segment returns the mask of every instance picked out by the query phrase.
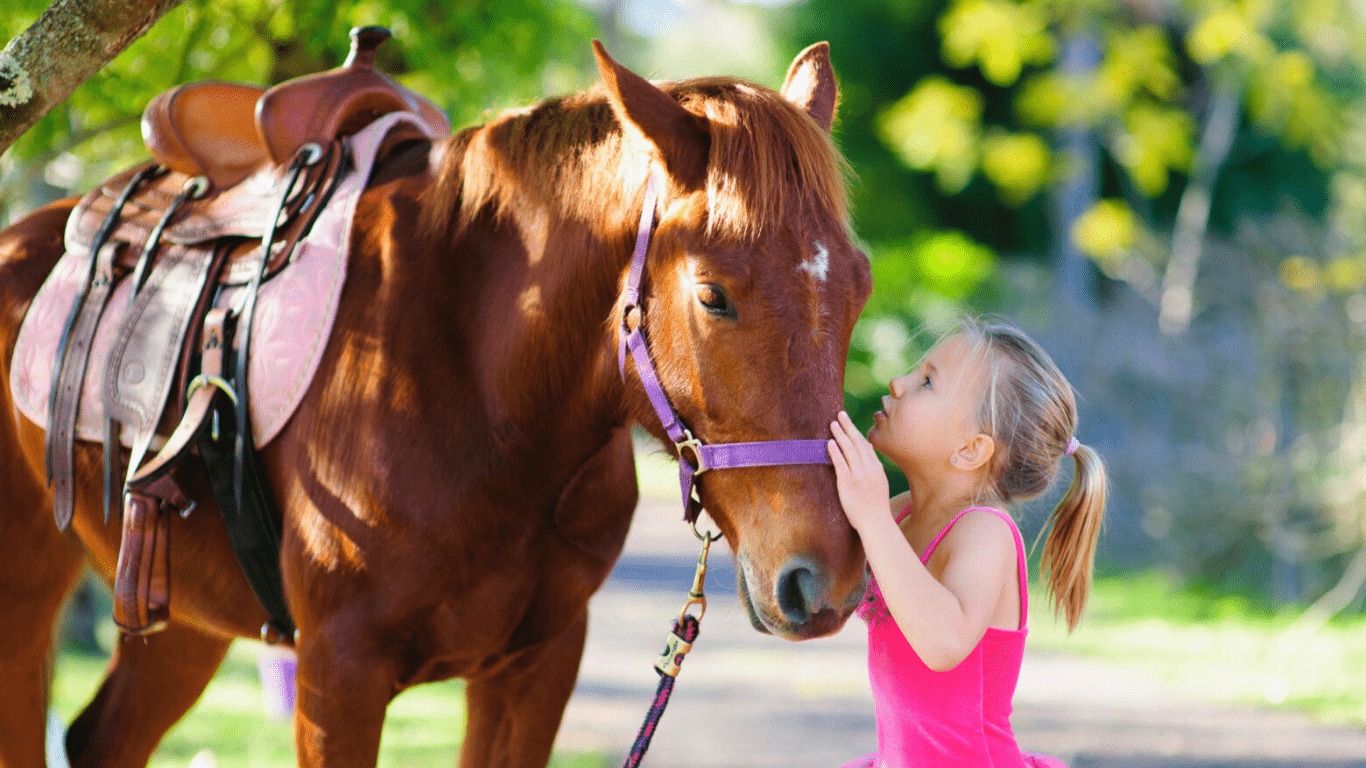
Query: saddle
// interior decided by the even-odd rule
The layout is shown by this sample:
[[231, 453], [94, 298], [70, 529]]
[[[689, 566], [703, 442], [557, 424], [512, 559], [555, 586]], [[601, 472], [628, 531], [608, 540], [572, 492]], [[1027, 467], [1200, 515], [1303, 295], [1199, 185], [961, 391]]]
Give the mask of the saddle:
[[[162, 629], [169, 617], [169, 515], [188, 515], [196, 505], [175, 482], [175, 470], [191, 453], [201, 456], [235, 551], [252, 588], [270, 616], [263, 639], [292, 641], [293, 629], [280, 578], [278, 514], [256, 452], [248, 361], [257, 301], [264, 285], [292, 266], [309, 243], [321, 236], [329, 247], [347, 247], [352, 213], [375, 160], [405, 141], [449, 136], [450, 121], [438, 107], [373, 67], [376, 49], [391, 36], [386, 28], [353, 28], [351, 51], [342, 67], [264, 88], [240, 83], [204, 82], [179, 86], [152, 99], [143, 115], [143, 135], [153, 161], [114, 176], [83, 197], [69, 217], [65, 237], [68, 257], [85, 253], [81, 283], [57, 343], [47, 411], [46, 461], [57, 526], [66, 530], [74, 512], [74, 442], [91, 349], [103, 314], [122, 312], [98, 381], [103, 409], [105, 520], [121, 497], [122, 539], [115, 580], [115, 621], [126, 634], [144, 634]], [[110, 306], [116, 290], [121, 306]], [[340, 278], [330, 283], [339, 296]]]

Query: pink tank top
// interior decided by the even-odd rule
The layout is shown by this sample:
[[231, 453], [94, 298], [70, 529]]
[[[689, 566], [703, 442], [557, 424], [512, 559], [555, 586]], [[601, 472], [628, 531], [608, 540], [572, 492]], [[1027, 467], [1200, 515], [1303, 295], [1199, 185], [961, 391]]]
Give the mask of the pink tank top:
[[1027, 569], [1022, 537], [1010, 516], [996, 509], [975, 506], [958, 514], [935, 538], [920, 559], [926, 564], [945, 535], [968, 511], [981, 510], [996, 514], [1010, 525], [1016, 544], [1020, 602], [1020, 626], [1015, 631], [989, 627], [981, 641], [960, 665], [942, 673], [929, 669], [910, 646], [890, 614], [874, 578], [858, 613], [869, 622], [869, 672], [876, 713], [878, 753], [875, 765], [879, 768], [1024, 768], [1026, 764], [1011, 728], [1012, 700], [1020, 672], [1026, 634], [1027, 596]]

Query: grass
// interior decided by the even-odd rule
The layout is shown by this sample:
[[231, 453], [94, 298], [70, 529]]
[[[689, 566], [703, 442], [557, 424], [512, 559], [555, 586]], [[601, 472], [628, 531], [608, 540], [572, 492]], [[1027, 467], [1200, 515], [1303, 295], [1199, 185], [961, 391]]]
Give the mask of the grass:
[[1305, 711], [1326, 722], [1366, 726], [1366, 615], [1335, 619], [1300, 645], [1287, 643], [1287, 631], [1299, 613], [1297, 609], [1267, 610], [1240, 596], [1213, 594], [1181, 587], [1156, 572], [1099, 578], [1095, 583], [1085, 617], [1076, 632], [1069, 636], [1063, 622], [1055, 620], [1040, 585], [1032, 587], [1030, 648], [1089, 655], [1139, 670], [1191, 696], [1228, 703], [1269, 705]]
[[[218, 673], [194, 708], [166, 735], [150, 763], [151, 768], [179, 768], [193, 764], [198, 768], [216, 765], [249, 768], [292, 768], [296, 763], [291, 723], [269, 719], [265, 712], [256, 663], [257, 643], [235, 643]], [[465, 720], [464, 686], [459, 680], [415, 687], [398, 696], [388, 708], [378, 762], [381, 767], [424, 765], [450, 766], [456, 762]], [[53, 690], [54, 710], [68, 724], [91, 697], [108, 660], [103, 657], [66, 652], [60, 656]], [[555, 754], [550, 764], [552, 768], [605, 768], [605, 756], [589, 754]]]

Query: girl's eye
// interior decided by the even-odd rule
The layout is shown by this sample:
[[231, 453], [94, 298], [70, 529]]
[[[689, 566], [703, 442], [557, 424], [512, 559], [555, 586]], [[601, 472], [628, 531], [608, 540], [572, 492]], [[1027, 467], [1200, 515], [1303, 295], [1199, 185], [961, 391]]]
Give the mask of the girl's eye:
[[922, 387], [927, 389], [931, 388], [931, 377], [928, 375], [924, 375], [922, 383]]
[[695, 295], [697, 300], [708, 313], [714, 316], [735, 319], [736, 315], [736, 308], [725, 290], [719, 286], [712, 284], [702, 284], [695, 287]]

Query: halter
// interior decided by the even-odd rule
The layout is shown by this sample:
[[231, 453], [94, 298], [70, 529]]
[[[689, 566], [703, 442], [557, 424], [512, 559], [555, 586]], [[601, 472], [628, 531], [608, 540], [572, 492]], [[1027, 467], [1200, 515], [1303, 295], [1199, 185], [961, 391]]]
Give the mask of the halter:
[[[654, 222], [658, 185], [655, 175], [651, 173], [648, 182], [625, 293], [618, 347], [619, 368], [624, 380], [626, 352], [629, 348], [645, 391], [679, 457], [680, 482], [685, 521], [695, 524], [703, 504], [693, 493], [695, 476], [717, 469], [765, 466], [831, 464], [824, 439], [763, 441], [717, 444], [706, 444], [692, 434], [669, 403], [649, 354], [648, 343], [644, 336], [644, 308], [641, 304], [641, 283]], [[632, 309], [639, 314], [635, 329], [629, 326], [628, 319]], [[690, 452], [697, 465], [689, 461], [684, 452]]]

